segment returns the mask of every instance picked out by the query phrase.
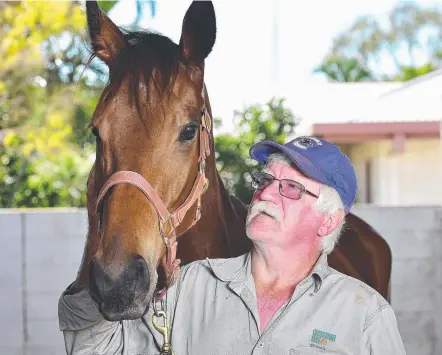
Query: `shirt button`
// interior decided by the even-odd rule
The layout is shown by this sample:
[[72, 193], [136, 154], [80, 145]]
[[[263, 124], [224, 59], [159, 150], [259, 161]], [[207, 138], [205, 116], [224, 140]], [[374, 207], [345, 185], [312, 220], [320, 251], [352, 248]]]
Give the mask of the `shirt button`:
[[264, 344], [263, 342], [259, 342], [258, 345], [259, 348], [263, 348]]

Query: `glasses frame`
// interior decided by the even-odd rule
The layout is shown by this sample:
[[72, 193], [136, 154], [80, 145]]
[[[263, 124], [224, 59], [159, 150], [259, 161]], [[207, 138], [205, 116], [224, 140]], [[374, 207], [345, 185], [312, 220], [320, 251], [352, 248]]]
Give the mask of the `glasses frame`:
[[[274, 177], [274, 176], [268, 173], [264, 172], [256, 172], [251, 175], [252, 179], [252, 187], [256, 190], [262, 190], [267, 187], [271, 185], [274, 181], [278, 181], [279, 183], [279, 192], [281, 196], [294, 200], [298, 200], [301, 199], [304, 194], [305, 193], [313, 197], [318, 198], [319, 198], [319, 196], [306, 189], [305, 186], [298, 182], [290, 179], [278, 179]], [[283, 194], [282, 191], [283, 188], [282, 183], [285, 181], [291, 183], [297, 186], [300, 190], [299, 197], [297, 198], [290, 197]], [[268, 183], [265, 187], [261, 188], [257, 184], [256, 180], [259, 180], [260, 176], [265, 176], [272, 181]]]

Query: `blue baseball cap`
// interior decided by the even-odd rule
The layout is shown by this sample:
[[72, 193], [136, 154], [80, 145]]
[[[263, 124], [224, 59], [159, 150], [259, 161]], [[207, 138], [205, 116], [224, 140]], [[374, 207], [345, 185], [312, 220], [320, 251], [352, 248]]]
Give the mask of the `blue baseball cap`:
[[264, 141], [254, 144], [250, 149], [250, 156], [257, 161], [264, 164], [272, 153], [282, 153], [298, 168], [308, 177], [323, 184], [327, 185], [335, 189], [339, 195], [344, 205], [345, 213], [349, 212], [355, 200], [357, 192], [357, 180], [355, 172], [350, 160], [341, 150], [338, 146], [321, 138], [309, 136], [301, 136], [283, 145], [270, 141]]

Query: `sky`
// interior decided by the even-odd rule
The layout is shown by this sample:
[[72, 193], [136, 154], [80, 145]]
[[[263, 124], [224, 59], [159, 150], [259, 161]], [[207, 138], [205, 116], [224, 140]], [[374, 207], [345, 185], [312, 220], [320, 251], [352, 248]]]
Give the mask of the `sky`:
[[[232, 115], [233, 109], [240, 109], [245, 103], [264, 102], [271, 96], [278, 94], [284, 95], [285, 90], [300, 90], [307, 85], [326, 82], [322, 75], [313, 74], [313, 70], [321, 61], [329, 50], [334, 36], [348, 28], [358, 16], [369, 14], [380, 16], [388, 12], [399, 1], [393, 0], [336, 0], [332, 1], [267, 0], [214, 0], [217, 23], [217, 39], [212, 52], [206, 60], [206, 69], [205, 78], [215, 116], [219, 116], [228, 121]], [[191, 0], [159, 0], [155, 18], [145, 17], [142, 23], [142, 27], [156, 30], [169, 37], [177, 44], [180, 37], [182, 20]], [[135, 16], [135, 0], [122, 0], [109, 15], [119, 25], [129, 24]], [[442, 0], [420, 0], [421, 4], [442, 4]], [[386, 62], [385, 66], [387, 71], [390, 63]]]

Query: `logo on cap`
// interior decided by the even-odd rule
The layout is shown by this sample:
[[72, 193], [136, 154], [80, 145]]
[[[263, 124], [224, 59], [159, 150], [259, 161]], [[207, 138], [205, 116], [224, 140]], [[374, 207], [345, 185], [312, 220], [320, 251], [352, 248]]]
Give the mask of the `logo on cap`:
[[318, 139], [314, 137], [299, 137], [292, 141], [292, 143], [293, 145], [301, 149], [306, 150], [309, 148], [322, 145], [322, 142]]

